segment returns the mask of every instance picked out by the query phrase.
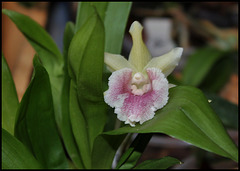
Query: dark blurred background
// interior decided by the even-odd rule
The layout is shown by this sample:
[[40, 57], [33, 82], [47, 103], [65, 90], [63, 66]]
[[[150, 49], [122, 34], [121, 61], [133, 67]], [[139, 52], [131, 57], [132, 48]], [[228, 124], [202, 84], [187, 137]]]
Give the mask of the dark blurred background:
[[[143, 38], [153, 57], [159, 56], [169, 51], [174, 47], [178, 46], [184, 48], [184, 52], [180, 64], [174, 71], [173, 76], [175, 80], [181, 80], [183, 69], [191, 55], [196, 55], [199, 49], [206, 47], [211, 47], [223, 52], [228, 52], [228, 59], [216, 62], [215, 68], [221, 65], [221, 69], [225, 74], [225, 78], [218, 87], [218, 89], [214, 89], [211, 93], [220, 98], [222, 103], [227, 104], [222, 110], [225, 116], [224, 110], [231, 108], [229, 116], [227, 120], [229, 124], [224, 125], [227, 129], [234, 142], [238, 145], [238, 121], [234, 118], [238, 118], [238, 2], [197, 2], [193, 3], [175, 2], [133, 2], [132, 7], [126, 29], [122, 49], [122, 55], [128, 57], [132, 45], [132, 41], [128, 30], [132, 22], [138, 20], [144, 27]], [[192, 146], [186, 143], [167, 136], [162, 134], [155, 134], [147, 147], [140, 161], [168, 156], [175, 157], [184, 162], [182, 165], [177, 165], [171, 168], [178, 169], [238, 169], [238, 163]], [[2, 50], [9, 66], [16, 86], [19, 100], [20, 101], [30, 81], [33, 69], [32, 61], [35, 51], [16, 27], [5, 15], [2, 15]], [[77, 2], [2, 2], [2, 8], [10, 9], [24, 14], [29, 16], [46, 29], [55, 41], [61, 52], [63, 45], [63, 34], [66, 22], [69, 21], [75, 22], [77, 7]], [[198, 87], [201, 89], [211, 91], [208, 87], [212, 86], [205, 83]], [[209, 75], [214, 74], [220, 74], [217, 70], [213, 69]], [[230, 67], [225, 68], [225, 61]], [[228, 126], [233, 124], [237, 126]]]

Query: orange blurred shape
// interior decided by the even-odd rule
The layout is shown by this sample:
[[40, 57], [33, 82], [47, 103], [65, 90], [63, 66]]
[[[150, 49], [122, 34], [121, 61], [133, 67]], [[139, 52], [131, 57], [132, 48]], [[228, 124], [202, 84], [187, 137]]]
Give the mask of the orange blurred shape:
[[[10, 19], [4, 14], [2, 16], [2, 51], [11, 71], [16, 88], [18, 96], [19, 101], [20, 101], [30, 81], [32, 73], [33, 67], [32, 62], [33, 56], [34, 58], [35, 50], [31, 46], [27, 40]], [[17, 2], [2, 2], [2, 9], [7, 9], [15, 11], [21, 13], [30, 17], [37, 22], [42, 26], [45, 27], [47, 20], [47, 12], [48, 2], [37, 2], [32, 8], [27, 8], [21, 5]]]

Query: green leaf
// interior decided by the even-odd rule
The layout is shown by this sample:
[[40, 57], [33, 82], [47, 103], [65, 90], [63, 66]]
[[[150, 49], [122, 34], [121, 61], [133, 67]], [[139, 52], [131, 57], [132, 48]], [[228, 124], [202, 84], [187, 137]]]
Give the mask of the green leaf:
[[203, 80], [205, 78], [212, 67], [217, 61], [218, 60], [223, 56], [225, 52], [215, 48], [211, 47], [203, 47], [205, 48], [198, 49], [194, 54], [190, 55], [185, 67], [184, 67], [182, 75], [182, 83], [186, 85], [198, 86]]
[[61, 96], [64, 82], [63, 59], [63, 58], [56, 44], [47, 32], [37, 23], [29, 17], [11, 10], [3, 9], [2, 12], [8, 16], [14, 23], [27, 39], [32, 46], [38, 54], [44, 67], [45, 67], [49, 75], [52, 90], [53, 100], [54, 105], [55, 117], [58, 127], [59, 128], [61, 132], [63, 125], [61, 125], [62, 120], [61, 107]]
[[145, 149], [152, 136], [152, 134], [138, 134], [137, 136], [132, 143], [125, 153], [123, 154], [118, 163], [116, 167], [118, 169], [130, 169], [134, 167], [137, 163]]
[[102, 134], [95, 139], [92, 155], [92, 169], [111, 169], [112, 163], [116, 152], [118, 148], [124, 139], [126, 135], [127, 134], [111, 136]]
[[238, 129], [238, 107], [237, 105], [230, 102], [213, 93], [210, 93], [206, 92], [205, 94], [207, 98], [211, 100], [210, 105], [214, 110], [220, 118], [222, 121], [225, 127], [234, 129]]
[[105, 52], [120, 54], [122, 46], [123, 39], [127, 22], [131, 7], [132, 3], [133, 2], [79, 2], [78, 5], [77, 15], [76, 19], [76, 23], [75, 32], [77, 32], [81, 27], [94, 12], [93, 6], [95, 7], [100, 16], [100, 17], [104, 23], [105, 31]]
[[67, 22], [65, 28], [63, 41], [64, 41], [63, 51], [64, 59], [64, 83], [62, 91], [62, 102], [61, 100], [62, 108], [61, 125], [62, 125], [61, 129], [61, 133], [63, 141], [67, 151], [75, 166], [75, 167], [79, 168], [83, 168], [83, 166], [76, 142], [75, 141], [70, 120], [69, 105], [69, 100], [70, 82], [70, 78], [68, 74], [68, 67], [67, 69], [68, 63], [68, 52], [69, 46], [73, 36], [74, 36], [74, 24], [71, 22]]
[[85, 168], [90, 168], [91, 164], [91, 153], [89, 145], [88, 131], [87, 128], [86, 121], [82, 112], [78, 101], [76, 84], [71, 80], [70, 84], [69, 101], [69, 110], [70, 118], [72, 129], [74, 136], [76, 142], [78, 147], [78, 151], [80, 154], [82, 161], [83, 164]]
[[93, 144], [94, 140], [103, 130], [106, 118], [106, 105], [103, 98], [102, 81], [103, 64], [104, 52], [104, 26], [99, 17], [96, 13], [91, 16], [75, 35], [72, 40], [69, 49], [69, 70], [70, 76], [76, 85], [78, 97], [79, 105], [85, 120], [88, 132], [89, 137], [90, 149], [92, 149]]
[[32, 153], [18, 140], [8, 132], [6, 130], [2, 128], [2, 169], [41, 169], [43, 168], [40, 164], [34, 157]]
[[105, 13], [106, 10], [109, 2], [78, 2], [77, 16], [76, 19], [75, 33], [77, 32], [88, 19], [91, 16], [95, 13], [94, 6], [99, 15], [102, 20], [103, 21], [104, 21]]
[[[73, 51], [80, 54], [73, 57], [76, 59], [78, 57], [80, 62], [78, 64], [77, 79], [78, 91], [84, 99], [94, 102], [103, 102], [102, 77], [104, 58], [104, 28], [103, 24], [98, 16], [94, 15], [85, 26], [84, 29], [77, 33], [74, 37], [69, 49], [70, 53], [69, 55], [72, 66], [73, 64], [71, 58]], [[77, 43], [82, 43], [82, 42], [86, 44], [85, 49]], [[84, 42], [80, 39], [84, 39], [84, 34], [86, 34], [87, 42]], [[84, 31], [89, 28], [89, 35]], [[80, 46], [77, 49], [76, 46]]]
[[48, 74], [44, 67], [40, 64], [39, 60], [36, 56], [33, 61], [34, 65], [34, 74], [33, 78], [28, 87], [23, 97], [18, 110], [15, 128], [15, 136], [32, 151], [34, 155], [44, 167], [49, 168], [67, 168], [68, 166], [67, 161], [58, 131], [54, 117], [54, 111], [50, 84]]
[[236, 146], [231, 139], [224, 128], [220, 119], [214, 112], [210, 106], [206, 98], [200, 90], [196, 88], [189, 86], [177, 86], [169, 90], [169, 100], [167, 105], [163, 108], [157, 111], [153, 119], [146, 122], [141, 125], [136, 125], [135, 127], [125, 126], [121, 128], [111, 131], [104, 133], [110, 135], [116, 135], [130, 133], [164, 133], [175, 138], [182, 140], [200, 148], [210, 151], [225, 157], [230, 158], [235, 161], [238, 161], [238, 150]]
[[74, 23], [69, 21], [70, 22], [67, 22], [65, 27], [63, 41], [63, 51], [64, 63], [66, 66], [66, 70], [67, 72], [68, 56], [68, 50], [72, 39], [74, 35], [74, 30], [75, 28]]
[[234, 62], [229, 53], [226, 53], [223, 58], [219, 59], [212, 67], [203, 81], [199, 86], [200, 89], [209, 91], [213, 92], [217, 92], [220, 91], [229, 79], [231, 74], [232, 74], [234, 66], [233, 67]]
[[10, 18], [18, 28], [24, 35], [39, 55], [44, 66], [50, 74], [54, 73], [55, 74], [59, 73], [59, 66], [55, 65], [61, 63], [63, 59], [61, 54], [55, 43], [48, 33], [36, 22], [29, 17], [27, 16], [11, 10], [3, 9], [2, 12]]
[[10, 70], [4, 56], [2, 55], [2, 128], [6, 129], [9, 133], [13, 135], [14, 134], [14, 130], [15, 120], [17, 109], [19, 105], [19, 103], [15, 86]]
[[126, 26], [132, 3], [133, 2], [109, 2], [104, 22], [105, 30], [106, 34], [105, 45], [105, 52], [120, 54], [122, 48], [122, 44]]
[[141, 163], [136, 167], [133, 169], [166, 169], [176, 164], [181, 164], [181, 163], [178, 159], [171, 157], [163, 157], [165, 158], [151, 160], [147, 160]]

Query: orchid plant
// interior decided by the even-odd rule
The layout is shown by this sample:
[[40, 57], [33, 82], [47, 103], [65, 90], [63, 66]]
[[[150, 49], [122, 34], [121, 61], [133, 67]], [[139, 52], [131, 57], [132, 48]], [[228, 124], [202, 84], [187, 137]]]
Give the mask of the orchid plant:
[[[191, 86], [171, 84], [167, 78], [178, 64], [184, 48], [178, 47], [159, 57], [152, 57], [142, 38], [142, 25], [137, 21], [133, 22], [129, 31], [133, 40], [133, 45], [128, 60], [120, 55], [123, 37], [131, 6], [131, 2], [79, 2], [77, 14], [76, 23], [70, 22], [66, 24], [64, 35], [64, 48], [62, 54], [49, 34], [37, 23], [25, 15], [5, 9], [1, 11], [10, 18], [24, 35], [35, 50], [36, 54], [33, 61], [34, 71], [31, 81], [20, 103], [18, 102], [14, 83], [5, 58], [2, 53], [2, 89], [3, 95], [2, 108], [2, 169], [25, 169], [29, 168], [40, 169], [66, 169], [71, 168], [84, 169], [165, 169], [177, 164], [181, 164], [181, 160], [168, 156], [155, 160], [148, 160], [137, 164], [146, 146], [154, 133], [163, 133], [202, 149], [233, 160], [238, 162], [238, 149], [226, 131], [221, 121], [209, 104], [208, 100], [199, 88]], [[131, 144], [118, 159], [117, 164], [113, 166], [113, 161], [116, 153], [126, 142]], [[119, 128], [114, 126], [117, 120], [123, 121]], [[133, 141], [127, 137], [137, 134]], [[108, 87], [104, 93], [104, 85]]]

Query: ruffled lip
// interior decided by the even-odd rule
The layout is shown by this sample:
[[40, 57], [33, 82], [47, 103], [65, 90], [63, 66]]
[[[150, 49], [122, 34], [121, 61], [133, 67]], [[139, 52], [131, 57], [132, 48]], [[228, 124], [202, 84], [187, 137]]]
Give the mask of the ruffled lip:
[[168, 82], [163, 73], [159, 69], [155, 68], [149, 68], [146, 70], [151, 84], [151, 90], [146, 93], [142, 95], [134, 95], [131, 91], [132, 70], [128, 68], [125, 68], [120, 70], [113, 72], [109, 79], [109, 89], [105, 93], [104, 98], [106, 103], [116, 109], [114, 111], [117, 115], [118, 119], [125, 122], [125, 124], [130, 124], [131, 126], [135, 126], [135, 123], [139, 122], [141, 124], [148, 120], [153, 118], [156, 110], [162, 108], [167, 103], [168, 99]]

